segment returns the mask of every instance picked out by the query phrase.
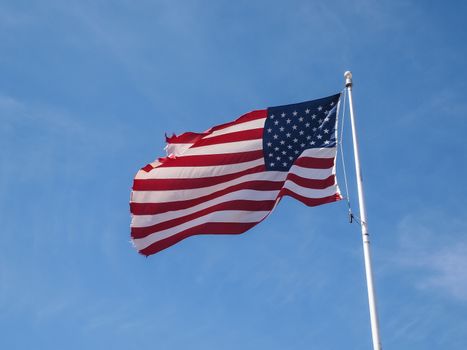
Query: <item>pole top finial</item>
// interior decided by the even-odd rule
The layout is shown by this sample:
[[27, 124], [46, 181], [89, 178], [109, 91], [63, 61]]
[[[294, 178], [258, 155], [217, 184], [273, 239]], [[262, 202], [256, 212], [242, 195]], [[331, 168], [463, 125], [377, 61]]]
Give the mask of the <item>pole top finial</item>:
[[353, 85], [352, 80], [352, 73], [350, 71], [346, 71], [344, 74], [345, 80], [345, 86], [347, 87], [351, 87]]

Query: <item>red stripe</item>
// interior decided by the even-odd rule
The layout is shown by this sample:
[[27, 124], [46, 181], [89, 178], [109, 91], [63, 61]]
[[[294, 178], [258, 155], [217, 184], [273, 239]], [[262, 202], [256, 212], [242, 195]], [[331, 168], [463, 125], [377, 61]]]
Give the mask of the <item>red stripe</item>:
[[285, 188], [280, 191], [280, 196], [286, 196], [286, 195], [296, 199], [308, 206], [317, 206], [322, 204], [334, 202], [342, 199], [342, 197], [337, 193], [331, 196], [320, 198], [310, 198], [302, 196], [286, 188]]
[[178, 136], [174, 134], [170, 137], [166, 136], [166, 142], [170, 144], [188, 144], [196, 142], [199, 139], [208, 134], [206, 133], [202, 133], [186, 132]]
[[175, 244], [180, 241], [190, 236], [196, 235], [207, 234], [240, 234], [248, 230], [258, 223], [205, 223], [200, 225], [199, 225], [183, 231], [177, 234], [157, 242], [139, 251], [142, 254], [148, 256], [156, 253]]
[[266, 109], [264, 110], [258, 110], [252, 111], [243, 115], [234, 121], [216, 126], [212, 127], [209, 131], [210, 132], [216, 131], [227, 128], [228, 127], [246, 122], [263, 118], [267, 118], [267, 111]]
[[303, 157], [299, 157], [294, 163], [294, 165], [296, 165], [307, 168], [322, 169], [328, 169], [333, 167], [334, 165], [334, 158], [325, 158]]
[[203, 146], [233, 142], [251, 140], [258, 139], [262, 139], [263, 135], [263, 127], [258, 129], [253, 129], [235, 132], [203, 139], [196, 142], [191, 148], [201, 147]]
[[151, 190], [155, 191], [160, 190], [176, 190], [200, 188], [214, 185], [226, 182], [247, 175], [265, 171], [265, 165], [260, 165], [255, 167], [241, 171], [236, 173], [202, 178], [163, 179], [135, 179], [133, 185], [133, 190], [136, 191]]
[[210, 194], [189, 200], [158, 203], [140, 203], [130, 202], [130, 210], [133, 215], [151, 215], [163, 213], [169, 211], [185, 209], [193, 206], [235, 191], [246, 189], [265, 191], [280, 190], [285, 182], [281, 181], [261, 181], [249, 181], [232, 186]]
[[180, 135], [166, 136], [166, 142], [170, 144], [185, 144], [194, 143], [198, 140], [207, 135], [215, 131], [227, 128], [228, 127], [246, 122], [267, 117], [267, 110], [257, 110], [245, 114], [240, 117], [234, 121], [216, 126], [212, 127], [208, 131], [201, 133], [190, 132], [186, 132]]
[[234, 164], [246, 162], [255, 160], [263, 158], [263, 150], [255, 150], [257, 151], [252, 151], [236, 153], [222, 154], [195, 155], [191, 156], [182, 156], [174, 158], [168, 158], [157, 168], [168, 167], [174, 167], [197, 166], [214, 166], [221, 165]]
[[131, 230], [131, 236], [135, 239], [143, 238], [150, 234], [170, 228], [179, 225], [197, 218], [217, 211], [230, 210], [260, 211], [272, 211], [276, 200], [265, 200], [261, 201], [247, 200], [235, 200], [221, 203], [204, 209], [185, 216], [176, 218], [150, 226], [144, 227], [133, 227]]
[[154, 167], [150, 164], [148, 164], [144, 167], [140, 169], [144, 171], [146, 172], [150, 172]]
[[324, 189], [329, 187], [335, 184], [336, 183], [335, 179], [335, 175], [332, 175], [325, 179], [310, 179], [304, 178], [292, 173], [288, 173], [287, 179], [292, 181], [298, 185], [308, 188], [313, 189]]

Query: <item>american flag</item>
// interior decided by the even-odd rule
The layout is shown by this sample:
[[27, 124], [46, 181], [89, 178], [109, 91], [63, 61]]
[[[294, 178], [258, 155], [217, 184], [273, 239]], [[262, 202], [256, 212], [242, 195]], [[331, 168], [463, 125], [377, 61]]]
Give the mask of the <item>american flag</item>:
[[147, 165], [136, 174], [131, 195], [130, 208], [132, 214], [131, 235], [134, 245], [141, 254], [150, 255], [168, 247], [190, 236], [201, 234], [241, 234], [256, 225], [268, 216], [283, 196], [288, 195], [311, 207], [340, 200], [341, 196], [335, 178], [336, 134], [337, 116], [340, 94], [324, 98], [300, 103], [267, 108], [250, 112], [232, 122], [213, 127], [202, 133], [187, 133], [167, 138], [167, 156]]

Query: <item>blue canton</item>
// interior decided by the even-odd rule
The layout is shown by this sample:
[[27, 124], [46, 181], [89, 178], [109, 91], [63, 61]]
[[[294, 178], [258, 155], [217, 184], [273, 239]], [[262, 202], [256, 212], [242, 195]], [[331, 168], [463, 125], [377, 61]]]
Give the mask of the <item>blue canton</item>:
[[263, 147], [266, 170], [284, 171], [288, 171], [295, 161], [305, 149], [313, 148], [336, 147], [336, 123], [337, 107], [340, 96], [339, 94], [324, 98], [301, 103], [267, 108], [267, 117], [264, 128], [263, 137]]

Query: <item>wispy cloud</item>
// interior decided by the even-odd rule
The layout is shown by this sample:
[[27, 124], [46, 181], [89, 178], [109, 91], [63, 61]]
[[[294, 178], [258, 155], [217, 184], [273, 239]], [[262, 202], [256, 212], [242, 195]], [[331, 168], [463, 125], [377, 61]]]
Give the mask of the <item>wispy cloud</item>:
[[23, 26], [28, 24], [32, 21], [32, 17], [28, 14], [21, 11], [15, 10], [11, 8], [4, 4], [0, 5], [0, 27], [13, 28]]
[[[2, 119], [0, 126], [0, 134], [2, 138], [0, 144], [4, 144], [4, 158], [0, 158], [5, 175], [5, 170], [27, 165], [30, 169], [35, 168], [34, 174], [22, 171], [21, 175], [36, 179], [44, 170], [67, 166], [78, 168], [83, 166], [82, 162], [76, 161], [78, 157], [88, 160], [97, 157], [106, 150], [118, 148], [122, 146], [124, 138], [121, 137], [124, 131], [117, 123], [106, 125], [104, 129], [95, 125], [87, 119], [56, 106], [22, 100], [13, 96], [0, 93], [0, 112]], [[58, 156], [66, 151], [68, 156]]]
[[400, 253], [396, 257], [396, 263], [406, 269], [418, 271], [413, 282], [416, 287], [427, 292], [435, 290], [447, 296], [463, 301], [467, 301], [467, 254], [467, 221], [462, 218], [456, 218], [434, 212], [429, 214], [425, 213], [418, 215], [413, 214], [407, 216], [399, 223]]
[[0, 111], [2, 114], [2, 123], [0, 126], [3, 130], [10, 130], [27, 125], [36, 125], [50, 131], [57, 131], [71, 133], [80, 133], [84, 132], [82, 124], [78, 122], [76, 118], [71, 117], [70, 113], [51, 106], [42, 105], [38, 103], [32, 103], [24, 101], [10, 95], [0, 93]]
[[[21, 254], [16, 255], [13, 250], [4, 249], [0, 262], [0, 310], [14, 314], [32, 311], [38, 319], [46, 319], [66, 312], [76, 299], [71, 290], [56, 291], [46, 288], [44, 280], [38, 279], [38, 275], [55, 277], [52, 270], [61, 266], [53, 260], [62, 249], [67, 249], [81, 243], [95, 244], [95, 227], [97, 221], [92, 214], [76, 215], [77, 208], [88, 202], [86, 192], [80, 189], [85, 184], [100, 183], [93, 179], [96, 167], [109, 168], [125, 141], [124, 130], [117, 125], [100, 126], [74, 112], [52, 105], [30, 101], [9, 95], [0, 93], [0, 113], [2, 120], [0, 126], [0, 212], [11, 213], [2, 217], [0, 234], [4, 247], [21, 246]], [[104, 198], [104, 194], [90, 189], [98, 198]], [[104, 157], [109, 159], [107, 167], [102, 165]], [[41, 261], [41, 264], [31, 264], [32, 261]], [[32, 288], [36, 293], [29, 293]]]

